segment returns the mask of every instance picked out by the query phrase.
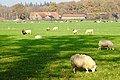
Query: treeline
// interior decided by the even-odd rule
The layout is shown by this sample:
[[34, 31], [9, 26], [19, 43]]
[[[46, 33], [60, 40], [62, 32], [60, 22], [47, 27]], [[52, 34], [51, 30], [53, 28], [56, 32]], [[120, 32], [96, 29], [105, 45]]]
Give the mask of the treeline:
[[0, 18], [9, 19], [14, 19], [18, 18], [25, 19], [29, 19], [29, 16], [30, 12], [56, 12], [60, 14], [61, 15], [65, 14], [66, 13], [74, 13], [72, 14], [81, 13], [90, 13], [96, 16], [93, 17], [99, 17], [99, 14], [104, 12], [108, 14], [109, 19], [111, 18], [113, 14], [115, 15], [119, 15], [120, 13], [120, 1], [118, 0], [81, 0], [77, 2], [74, 1], [68, 2], [54, 3], [56, 2], [48, 2], [40, 3], [40, 2], [33, 4], [32, 2], [30, 3], [25, 3], [24, 5], [21, 3], [19, 3], [10, 7], [6, 6], [0, 5]]
[[51, 2], [48, 2], [44, 1], [44, 3], [39, 2], [41, 3], [37, 2], [39, 3], [36, 2], [34, 5], [32, 2], [28, 3], [25, 2], [25, 7], [29, 7], [38, 6], [42, 7], [40, 6], [49, 6]]

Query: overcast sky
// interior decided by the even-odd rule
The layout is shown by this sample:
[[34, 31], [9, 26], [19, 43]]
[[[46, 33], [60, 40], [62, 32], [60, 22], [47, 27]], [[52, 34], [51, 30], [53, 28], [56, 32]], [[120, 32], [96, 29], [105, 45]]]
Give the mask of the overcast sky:
[[31, 3], [37, 3], [35, 2], [40, 3], [40, 2], [43, 3], [44, 1], [49, 2], [50, 2], [50, 1], [59, 3], [60, 2], [65, 2], [74, 1], [78, 1], [80, 0], [0, 0], [0, 4], [4, 5], [11, 6], [18, 3], [23, 3], [24, 5], [25, 1], [27, 3], [33, 2]]

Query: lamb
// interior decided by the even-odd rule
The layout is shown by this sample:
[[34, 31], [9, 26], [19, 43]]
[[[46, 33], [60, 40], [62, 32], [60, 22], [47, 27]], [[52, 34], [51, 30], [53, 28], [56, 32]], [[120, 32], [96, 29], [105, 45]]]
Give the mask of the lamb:
[[77, 30], [75, 29], [74, 28], [72, 32], [74, 33], [72, 34], [77, 34]]
[[43, 36], [37, 35], [36, 34], [35, 39], [41, 39], [42, 37]]
[[46, 31], [49, 31], [50, 29], [50, 27], [48, 27], [47, 26]]
[[34, 23], [32, 20], [31, 23]]
[[112, 42], [109, 40], [100, 40], [98, 44], [99, 48], [98, 46], [98, 49], [101, 50], [101, 48], [107, 47], [107, 51], [108, 49], [113, 50], [114, 50], [114, 46]]
[[89, 35], [93, 34], [94, 30], [92, 29], [87, 29], [85, 33], [85, 34]]
[[22, 33], [23, 35], [27, 34], [31, 34], [31, 30], [24, 30], [23, 28]]
[[60, 21], [60, 23], [64, 23], [64, 21]]
[[82, 68], [86, 69], [86, 73], [90, 73], [89, 72], [88, 70], [92, 70], [92, 72], [95, 72], [96, 68], [96, 64], [94, 60], [89, 56], [82, 54], [76, 54], [72, 56], [71, 57], [70, 61], [71, 59], [71, 65], [73, 69], [74, 74], [75, 73], [75, 69], [78, 68]]
[[101, 21], [96, 21], [97, 23], [101, 23]]
[[53, 30], [58, 30], [58, 27], [54, 27]]
[[100, 23], [101, 23], [101, 20], [96, 20], [93, 22]]

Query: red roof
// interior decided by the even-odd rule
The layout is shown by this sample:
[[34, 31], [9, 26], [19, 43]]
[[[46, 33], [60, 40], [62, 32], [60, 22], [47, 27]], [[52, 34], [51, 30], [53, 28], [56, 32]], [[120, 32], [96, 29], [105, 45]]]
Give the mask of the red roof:
[[31, 12], [30, 14], [30, 18], [32, 18], [35, 14], [39, 14], [42, 18], [46, 18], [45, 17], [50, 14], [55, 18], [58, 18], [59, 16], [59, 14], [55, 12]]
[[32, 16], [33, 16], [37, 13], [35, 12], [31, 12], [30, 14], [30, 18], [32, 18]]
[[58, 18], [59, 16], [59, 14], [55, 12], [50, 12], [50, 13], [53, 17]]
[[47, 12], [38, 12], [39, 15], [43, 18], [45, 18], [47, 16]]

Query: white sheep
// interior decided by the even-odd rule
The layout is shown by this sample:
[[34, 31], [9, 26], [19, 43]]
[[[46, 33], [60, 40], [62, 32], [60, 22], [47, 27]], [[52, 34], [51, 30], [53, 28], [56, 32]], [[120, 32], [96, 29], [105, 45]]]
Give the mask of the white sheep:
[[64, 23], [64, 21], [60, 21], [60, 23]]
[[94, 31], [93, 29], [87, 29], [85, 32], [86, 35], [92, 35]]
[[93, 22], [100, 23], [101, 23], [101, 20], [96, 20]]
[[77, 30], [75, 29], [74, 28], [72, 32], [74, 33], [72, 34], [77, 34]]
[[109, 40], [100, 40], [98, 44], [99, 48], [98, 46], [98, 49], [101, 50], [101, 48], [107, 47], [107, 51], [108, 49], [113, 50], [114, 50], [114, 46], [112, 42]]
[[37, 35], [36, 34], [35, 39], [41, 39], [42, 37], [43, 36]]
[[78, 22], [78, 20], [75, 21]]
[[58, 30], [58, 27], [53, 27], [53, 30]]
[[97, 23], [101, 23], [101, 21], [96, 21]]
[[71, 59], [71, 65], [73, 69], [74, 74], [75, 72], [75, 68], [82, 68], [86, 69], [86, 73], [90, 72], [87, 70], [92, 70], [92, 72], [95, 72], [96, 68], [96, 64], [94, 60], [89, 56], [81, 54], [76, 54], [72, 56], [71, 57], [70, 61]]
[[32, 20], [31, 23], [34, 23]]
[[27, 34], [31, 34], [31, 30], [24, 30], [23, 28], [22, 33], [23, 35]]
[[50, 27], [48, 27], [47, 26], [46, 31], [49, 31], [50, 29]]

